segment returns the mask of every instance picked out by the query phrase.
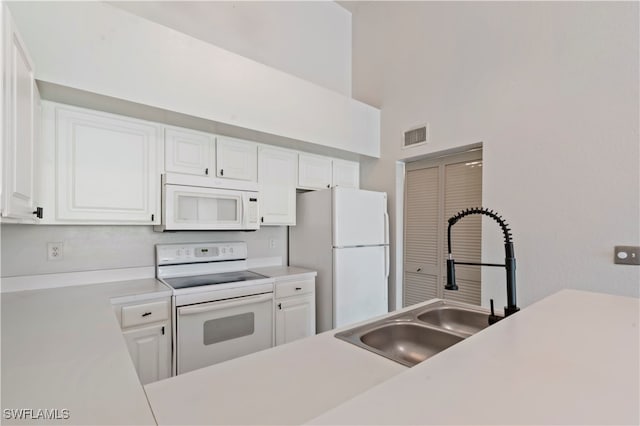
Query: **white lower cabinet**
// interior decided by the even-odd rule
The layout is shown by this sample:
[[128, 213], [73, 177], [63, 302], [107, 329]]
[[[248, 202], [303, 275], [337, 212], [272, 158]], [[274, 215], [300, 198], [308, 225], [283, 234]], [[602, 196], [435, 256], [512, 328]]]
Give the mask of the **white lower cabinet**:
[[316, 330], [315, 321], [315, 278], [303, 280], [295, 280], [279, 281], [276, 278], [275, 323], [275, 335], [276, 345], [285, 344], [306, 337], [314, 335]]
[[170, 310], [170, 298], [151, 301], [131, 303], [122, 305], [114, 305], [113, 309], [120, 325], [133, 363], [140, 381], [144, 385], [159, 380], [170, 377], [172, 368], [172, 328]]
[[171, 373], [171, 341], [170, 337], [171, 323], [167, 320], [166, 322], [124, 331], [123, 334], [127, 344], [128, 349], [141, 383], [146, 384], [170, 377]]

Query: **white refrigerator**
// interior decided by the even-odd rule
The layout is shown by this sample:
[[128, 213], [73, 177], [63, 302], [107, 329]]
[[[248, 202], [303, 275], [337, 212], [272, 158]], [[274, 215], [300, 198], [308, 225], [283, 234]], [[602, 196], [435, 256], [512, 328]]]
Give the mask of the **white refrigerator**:
[[297, 194], [297, 224], [289, 229], [289, 264], [317, 271], [316, 286], [316, 321], [318, 333], [371, 318], [388, 312], [389, 250], [387, 200], [386, 193], [338, 187], [329, 189]]

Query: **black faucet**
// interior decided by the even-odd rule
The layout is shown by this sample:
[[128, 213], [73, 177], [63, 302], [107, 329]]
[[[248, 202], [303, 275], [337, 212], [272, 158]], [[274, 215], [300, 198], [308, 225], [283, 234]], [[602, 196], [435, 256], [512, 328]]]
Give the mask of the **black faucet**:
[[[504, 309], [504, 313], [505, 317], [513, 314], [520, 310], [516, 305], [515, 267], [516, 267], [511, 231], [506, 222], [496, 213], [492, 210], [480, 207], [467, 209], [459, 212], [448, 220], [448, 228], [447, 232], [448, 244], [447, 275], [447, 282], [445, 286], [445, 290], [459, 290], [455, 280], [455, 264], [466, 265], [476, 265], [485, 266], [504, 267], [506, 271], [507, 305]], [[451, 244], [451, 229], [454, 224], [464, 217], [473, 214], [478, 214], [485, 215], [495, 220], [501, 228], [504, 235], [505, 259], [505, 264], [476, 263], [468, 262], [456, 262], [453, 258]], [[491, 315], [488, 322], [492, 324], [503, 318], [495, 315], [493, 307], [493, 300], [491, 300]]]

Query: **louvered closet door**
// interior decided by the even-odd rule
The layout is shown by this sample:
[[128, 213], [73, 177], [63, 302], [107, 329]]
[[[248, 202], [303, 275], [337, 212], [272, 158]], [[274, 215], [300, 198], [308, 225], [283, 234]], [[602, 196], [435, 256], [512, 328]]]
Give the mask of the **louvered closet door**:
[[406, 180], [405, 233], [404, 238], [405, 244], [404, 267], [404, 307], [437, 297], [439, 278], [441, 274], [439, 262], [439, 215], [439, 172], [438, 167], [432, 167], [407, 171]]
[[[444, 213], [445, 221], [461, 210], [468, 208], [482, 205], [482, 161], [466, 161], [444, 166]], [[481, 215], [471, 215], [460, 220], [452, 229], [452, 252], [455, 260], [465, 262], [481, 262]], [[444, 298], [472, 304], [481, 305], [481, 272], [479, 266], [472, 266], [456, 265], [456, 279], [459, 289], [458, 291], [451, 291], [443, 290]], [[446, 259], [447, 253], [446, 240], [442, 252], [443, 259]], [[442, 283], [446, 282], [446, 268], [443, 268], [442, 277]]]
[[[407, 164], [405, 198], [404, 263], [404, 307], [436, 297], [460, 301], [479, 305], [481, 301], [481, 286], [480, 267], [456, 265], [456, 275], [459, 291], [445, 291], [446, 273], [445, 263], [447, 255], [447, 219], [463, 209], [482, 205], [482, 163], [480, 151], [432, 160], [425, 160]], [[452, 229], [453, 252], [455, 260], [470, 262], [481, 262], [481, 217], [469, 216], [459, 221]]]

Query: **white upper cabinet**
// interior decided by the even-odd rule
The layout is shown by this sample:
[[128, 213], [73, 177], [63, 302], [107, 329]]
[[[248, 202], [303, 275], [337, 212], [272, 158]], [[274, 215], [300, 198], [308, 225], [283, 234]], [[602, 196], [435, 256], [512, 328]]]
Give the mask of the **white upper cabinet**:
[[160, 166], [162, 162], [162, 127], [156, 124], [100, 112], [59, 105], [55, 107], [56, 135], [56, 222], [115, 224], [158, 224], [160, 219]]
[[2, 19], [2, 112], [3, 133], [2, 138], [2, 203], [1, 215], [6, 218], [35, 221], [34, 211], [36, 207], [34, 197], [34, 150], [37, 133], [37, 110], [39, 106], [39, 95], [35, 84], [33, 64], [12, 19], [7, 6], [3, 3], [1, 7]]
[[332, 186], [335, 186], [351, 188], [359, 188], [359, 163], [350, 161], [340, 160], [334, 159], [332, 166]]
[[260, 145], [258, 149], [258, 178], [260, 198], [261, 225], [296, 225], [296, 199], [297, 165], [298, 156], [297, 152]]
[[213, 175], [215, 164], [215, 140], [214, 136], [209, 134], [181, 128], [167, 127], [165, 130], [165, 168], [167, 172], [174, 172], [204, 176]]
[[299, 155], [298, 188], [305, 189], [323, 189], [336, 186], [352, 188], [359, 188], [359, 163], [355, 162], [308, 154], [301, 154]]
[[300, 153], [299, 158], [298, 187], [304, 189], [317, 189], [330, 188], [332, 181], [332, 158]]
[[256, 182], [257, 177], [257, 144], [253, 142], [220, 136], [216, 136], [216, 176], [226, 178], [250, 181]]

